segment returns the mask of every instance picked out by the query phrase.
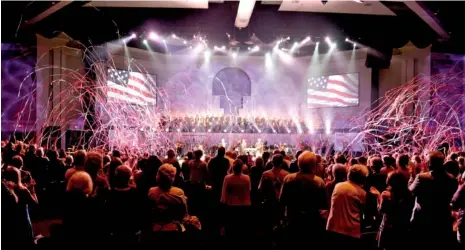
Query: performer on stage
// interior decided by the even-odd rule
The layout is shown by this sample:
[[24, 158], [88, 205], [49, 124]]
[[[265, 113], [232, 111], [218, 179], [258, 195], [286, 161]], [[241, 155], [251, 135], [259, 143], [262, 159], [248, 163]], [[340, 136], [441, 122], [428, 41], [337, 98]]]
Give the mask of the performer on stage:
[[245, 149], [247, 148], [247, 144], [245, 139], [242, 139], [240, 142], [239, 149], [239, 153], [241, 154], [245, 154]]
[[256, 157], [261, 157], [264, 151], [264, 144], [261, 139], [262, 138], [258, 138], [258, 139], [255, 145], [256, 151], [255, 150], [256, 154]]

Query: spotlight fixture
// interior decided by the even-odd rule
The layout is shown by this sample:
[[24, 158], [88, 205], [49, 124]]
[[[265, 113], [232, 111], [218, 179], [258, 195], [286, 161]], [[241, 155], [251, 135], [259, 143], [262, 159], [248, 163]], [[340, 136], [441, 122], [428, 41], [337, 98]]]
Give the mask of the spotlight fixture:
[[356, 48], [357, 44], [355, 43], [353, 43], [353, 47]]
[[174, 34], [172, 34], [172, 38], [176, 38], [178, 37]]
[[131, 38], [136, 38], [138, 36], [134, 33], [132, 33], [130, 37]]
[[240, 0], [239, 3], [238, 9], [235, 21], [235, 26], [240, 29], [248, 26], [256, 1], [254, 0]]
[[159, 38], [157, 34], [155, 32], [151, 32], [150, 31], [149, 36], [148, 38], [152, 40], [157, 40]]
[[147, 39], [144, 39], [143, 42], [145, 44], [149, 43], [148, 42]]
[[325, 40], [327, 43], [331, 43], [331, 41], [329, 37], [327, 36], [326, 35]]
[[236, 58], [237, 56], [237, 52], [233, 52], [232, 54], [233, 58]]
[[348, 42], [349, 42], [349, 38], [345, 38], [345, 41]]
[[249, 50], [252, 48], [248, 47], [248, 51]]
[[223, 50], [225, 50], [225, 46], [224, 45], [220, 48]]
[[254, 51], [259, 51], [260, 49], [260, 48], [257, 44], [254, 48]]
[[183, 44], [187, 44], [187, 41], [185, 40], [184, 39]]
[[205, 58], [209, 58], [211, 54], [210, 51], [209, 52], [208, 50], [204, 52], [204, 54]]

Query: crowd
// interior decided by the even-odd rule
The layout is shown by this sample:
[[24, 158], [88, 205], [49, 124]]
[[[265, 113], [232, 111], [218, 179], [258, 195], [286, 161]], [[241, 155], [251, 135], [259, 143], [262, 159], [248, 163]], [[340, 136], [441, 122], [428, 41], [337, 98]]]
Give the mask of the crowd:
[[162, 116], [160, 119], [160, 128], [169, 132], [203, 132], [226, 133], [290, 133], [307, 133], [316, 128], [324, 128], [324, 126], [313, 121], [312, 128], [303, 121], [295, 121], [291, 119], [256, 117], [224, 116], [218, 116], [172, 117]]
[[[179, 162], [173, 150], [168, 150], [167, 155], [160, 157], [146, 154], [126, 155], [117, 150], [110, 152], [86, 150], [82, 147], [71, 153], [41, 148], [10, 140], [2, 145], [2, 244], [23, 248], [69, 247], [73, 248], [94, 247], [143, 248], [166, 247], [170, 249], [187, 248], [219, 248], [258, 247], [262, 249], [290, 249], [297, 247], [340, 249], [439, 249], [464, 249], [465, 186], [463, 182], [465, 153], [450, 152], [444, 147], [425, 156], [401, 154], [393, 155], [374, 155], [352, 158], [339, 154], [326, 158], [309, 151], [298, 151], [293, 158], [281, 151], [267, 152], [254, 160], [246, 155], [238, 155], [219, 147], [215, 156], [203, 156], [202, 150], [190, 152]], [[38, 239], [33, 233], [30, 211], [36, 219], [49, 208], [54, 211], [53, 216], [61, 221], [50, 226], [50, 236]]]

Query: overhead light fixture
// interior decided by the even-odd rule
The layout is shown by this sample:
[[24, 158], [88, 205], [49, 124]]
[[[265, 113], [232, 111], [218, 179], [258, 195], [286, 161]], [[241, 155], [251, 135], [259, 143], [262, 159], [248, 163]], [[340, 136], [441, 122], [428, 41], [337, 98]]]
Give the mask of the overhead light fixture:
[[295, 42], [292, 47], [291, 49], [291, 53], [292, 52], [297, 48], [298, 44], [299, 43]]
[[235, 26], [238, 28], [244, 28], [248, 26], [254, 7], [256, 1], [254, 0], [240, 0], [237, 14], [235, 22]]
[[153, 40], [157, 40], [159, 38], [157, 34], [154, 32], [150, 32], [149, 35], [149, 39]]

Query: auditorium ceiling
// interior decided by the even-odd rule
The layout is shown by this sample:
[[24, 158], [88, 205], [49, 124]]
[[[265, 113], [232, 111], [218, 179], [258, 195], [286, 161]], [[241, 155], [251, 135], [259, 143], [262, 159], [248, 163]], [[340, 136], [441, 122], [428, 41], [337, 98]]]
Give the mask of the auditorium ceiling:
[[[416, 46], [422, 48], [432, 45], [433, 51], [456, 53], [465, 53], [465, 31], [463, 24], [463, 14], [465, 10], [465, 2], [367, 1], [360, 0], [356, 1], [298, 1], [256, 1], [251, 15], [245, 28], [236, 28], [235, 23], [238, 12], [239, 2], [198, 0], [176, 0], [174, 1], [67, 1], [45, 2], [40, 1], [26, 2], [1, 2], [2, 12], [2, 42], [13, 42], [34, 44], [35, 34], [51, 37], [63, 32], [86, 45], [93, 45], [116, 40], [136, 32], [140, 38], [153, 31], [164, 36], [174, 36], [190, 41], [195, 34], [205, 37], [211, 47], [224, 45], [244, 49], [258, 43], [269, 44], [279, 39], [289, 37], [289, 43], [300, 41], [309, 35], [313, 41], [322, 41], [327, 36], [338, 43], [338, 49], [350, 49], [352, 45], [344, 42], [346, 38], [382, 51], [389, 51], [393, 48], [403, 47], [409, 40]], [[143, 48], [142, 39], [130, 41], [130, 46]], [[301, 56], [311, 53], [314, 49], [300, 50]], [[162, 53], [164, 48], [153, 48]]]

